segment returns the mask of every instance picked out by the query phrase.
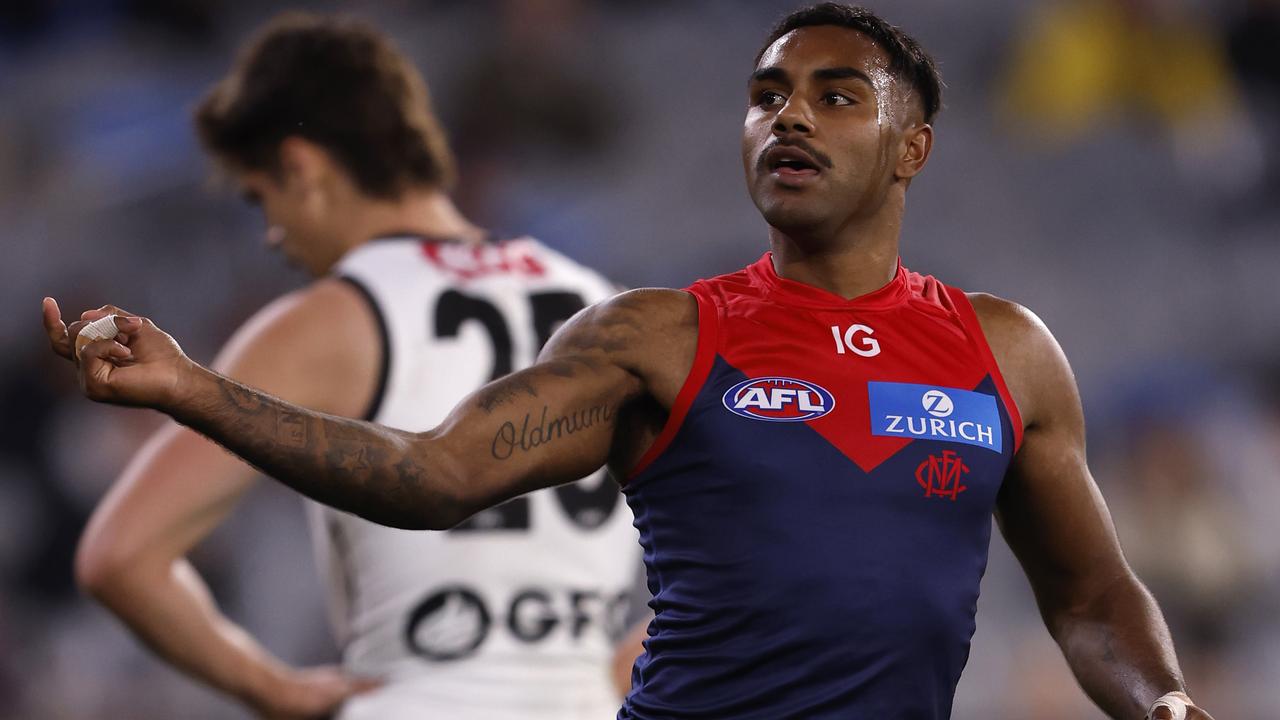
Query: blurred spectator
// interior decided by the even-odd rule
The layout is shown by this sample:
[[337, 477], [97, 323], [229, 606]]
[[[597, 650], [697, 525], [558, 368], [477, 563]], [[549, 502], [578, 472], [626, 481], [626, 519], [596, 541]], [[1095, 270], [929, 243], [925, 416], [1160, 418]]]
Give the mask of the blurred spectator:
[[478, 38], [469, 65], [454, 86], [454, 96], [443, 106], [451, 109], [454, 145], [466, 164], [459, 190], [459, 202], [499, 227], [515, 225], [514, 219], [504, 215], [503, 206], [520, 201], [513, 197], [510, 175], [549, 173], [582, 168], [607, 147], [621, 118], [618, 109], [620, 94], [608, 92], [601, 84], [600, 67], [609, 63], [590, 42], [592, 16], [581, 0], [505, 0]]
[[[1255, 426], [1263, 408], [1239, 395], [1211, 371], [1162, 368], [1154, 363], [1132, 389], [1118, 393], [1124, 404], [1117, 411], [1122, 420], [1105, 428], [1100, 450], [1099, 476], [1129, 561], [1160, 602], [1180, 652], [1183, 670], [1197, 698], [1223, 717], [1249, 717], [1248, 688], [1245, 636], [1276, 637], [1274, 628], [1250, 627], [1251, 619], [1257, 616], [1257, 600], [1268, 592], [1263, 555], [1256, 551], [1247, 498], [1241, 491], [1262, 478], [1236, 477], [1239, 468], [1222, 460], [1247, 455], [1252, 438], [1240, 429]], [[1268, 483], [1280, 479], [1280, 470], [1270, 469]]]
[[1070, 142], [1104, 122], [1130, 117], [1140, 138], [1152, 126], [1166, 135], [1188, 180], [1234, 196], [1255, 187], [1262, 173], [1257, 136], [1241, 111], [1237, 90], [1221, 38], [1191, 4], [1183, 0], [1056, 0], [1035, 5], [1017, 42], [1010, 65], [1004, 102], [1019, 131], [1058, 142]]
[[1275, 0], [1247, 0], [1243, 10], [1233, 15], [1228, 30], [1228, 44], [1233, 65], [1246, 86], [1273, 103], [1280, 100], [1280, 44], [1280, 3]]

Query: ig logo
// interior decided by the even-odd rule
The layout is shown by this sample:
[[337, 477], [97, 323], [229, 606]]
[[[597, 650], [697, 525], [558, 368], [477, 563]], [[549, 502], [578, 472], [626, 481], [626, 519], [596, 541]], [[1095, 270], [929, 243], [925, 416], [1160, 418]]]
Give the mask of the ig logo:
[[872, 357], [878, 355], [881, 350], [878, 340], [870, 336], [874, 335], [874, 330], [868, 326], [860, 324], [854, 324], [843, 330], [837, 325], [830, 326], [835, 344], [837, 354], [846, 354], [846, 350], [863, 357]]
[[922, 405], [924, 410], [934, 417], [943, 418], [950, 416], [954, 410], [954, 405], [952, 399], [946, 394], [937, 389], [925, 392], [922, 397]]

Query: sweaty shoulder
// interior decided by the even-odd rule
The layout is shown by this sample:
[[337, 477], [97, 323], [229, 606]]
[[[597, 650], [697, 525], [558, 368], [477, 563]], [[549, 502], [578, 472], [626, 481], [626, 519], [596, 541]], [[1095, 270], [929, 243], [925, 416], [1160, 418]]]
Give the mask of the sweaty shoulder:
[[698, 325], [697, 301], [687, 292], [669, 289], [643, 288], [621, 293], [585, 309], [568, 322], [548, 343], [540, 359], [548, 359], [578, 355], [595, 355], [630, 372], [643, 382], [651, 395], [668, 407], [691, 369], [697, 347]]
[[984, 333], [1012, 395], [1020, 410], [1024, 424], [1029, 428], [1066, 403], [1078, 406], [1079, 402], [1075, 381], [1064, 353], [1049, 329], [1039, 317], [1020, 304], [987, 293], [967, 293]]
[[381, 331], [374, 310], [359, 290], [339, 278], [325, 278], [281, 297], [265, 306], [234, 333], [213, 364], [219, 371], [289, 401], [318, 410], [346, 416], [361, 416], [368, 407], [381, 379], [382, 357]]

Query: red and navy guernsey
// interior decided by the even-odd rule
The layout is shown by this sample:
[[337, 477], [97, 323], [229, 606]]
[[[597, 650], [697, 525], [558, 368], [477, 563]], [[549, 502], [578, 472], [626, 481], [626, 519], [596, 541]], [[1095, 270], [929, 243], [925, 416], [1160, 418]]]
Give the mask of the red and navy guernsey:
[[777, 276], [768, 254], [740, 272], [698, 282], [687, 289], [697, 300], [699, 325], [696, 358], [663, 430], [623, 487], [642, 538], [655, 617], [619, 718], [942, 720], [949, 717], [955, 688], [967, 659], [997, 492], [1022, 435], [1021, 421], [965, 293], [899, 266], [889, 285], [853, 300]]

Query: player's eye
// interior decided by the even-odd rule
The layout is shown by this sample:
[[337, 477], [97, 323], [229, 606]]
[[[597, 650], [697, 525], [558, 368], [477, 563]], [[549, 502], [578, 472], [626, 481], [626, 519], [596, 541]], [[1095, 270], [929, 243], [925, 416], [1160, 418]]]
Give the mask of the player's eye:
[[822, 100], [824, 104], [836, 106], [845, 106], [854, 104], [854, 100], [851, 98], [843, 94], [835, 92], [828, 92], [823, 96]]
[[261, 196], [256, 191], [248, 190], [242, 192], [242, 198], [249, 206], [259, 207], [261, 204]]
[[756, 95], [755, 104], [761, 106], [767, 107], [772, 106], [777, 106], [783, 104], [786, 100], [785, 96], [770, 90], [765, 90], [760, 92]]

